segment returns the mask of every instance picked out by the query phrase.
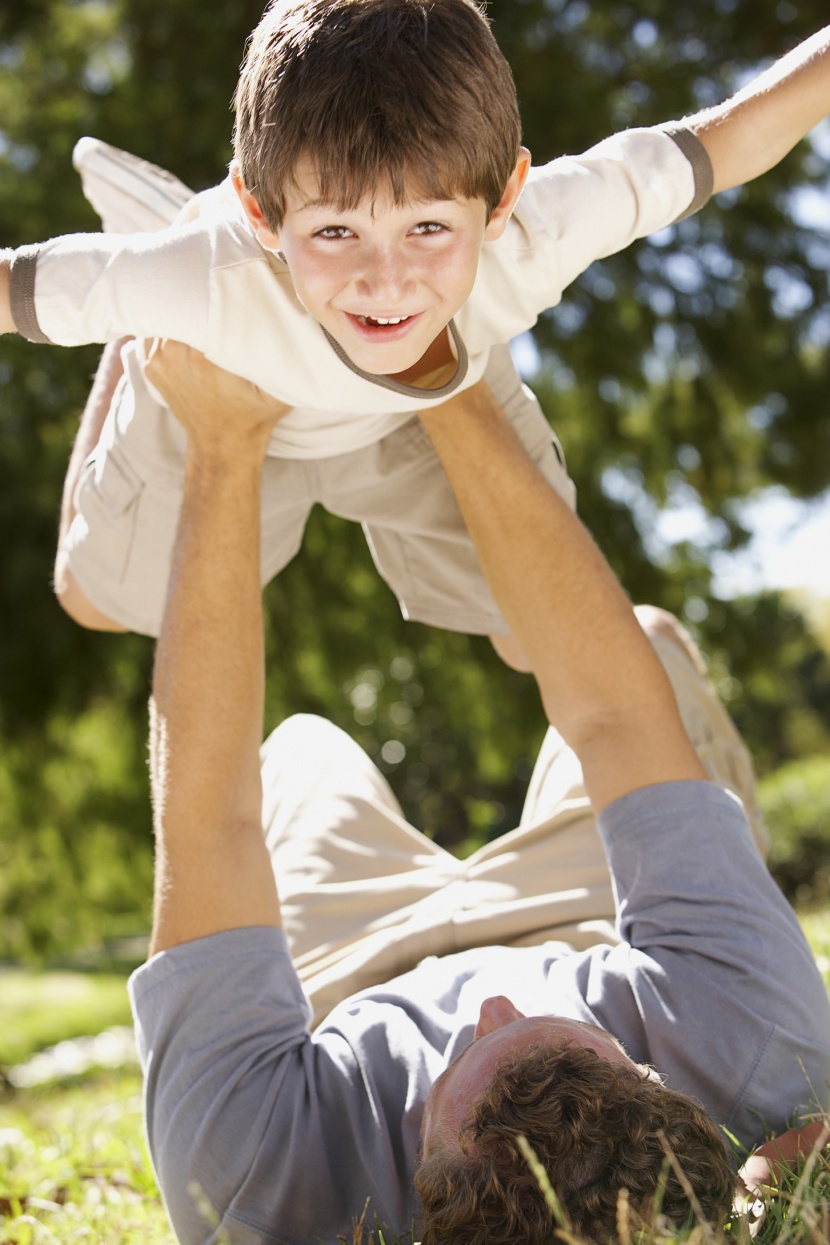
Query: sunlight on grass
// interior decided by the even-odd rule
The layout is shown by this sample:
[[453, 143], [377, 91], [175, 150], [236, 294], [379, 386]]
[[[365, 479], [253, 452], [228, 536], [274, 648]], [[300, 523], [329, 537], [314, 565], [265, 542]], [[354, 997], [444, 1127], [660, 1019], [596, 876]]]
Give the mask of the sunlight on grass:
[[0, 1106], [0, 1241], [19, 1245], [92, 1240], [103, 1245], [174, 1245], [145, 1150], [141, 1119], [141, 1086], [137, 1071], [115, 1074], [99, 1074], [78, 1084], [20, 1092]]
[[1, 969], [0, 974], [0, 1068], [21, 1062], [37, 1050], [65, 1039], [98, 1032], [110, 1026], [132, 1024], [124, 975], [69, 972], [28, 972], [21, 969]]
[[830, 992], [830, 908], [826, 907], [819, 910], [808, 912], [799, 912], [799, 919], [815, 956], [826, 985]]

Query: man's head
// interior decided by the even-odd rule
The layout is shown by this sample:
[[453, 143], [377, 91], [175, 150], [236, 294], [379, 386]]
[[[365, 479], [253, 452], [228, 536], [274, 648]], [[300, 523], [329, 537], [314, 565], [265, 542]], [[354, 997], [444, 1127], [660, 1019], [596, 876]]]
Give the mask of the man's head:
[[520, 146], [520, 126], [513, 77], [478, 8], [468, 0], [280, 0], [267, 10], [249, 45], [236, 96], [234, 183], [249, 220], [264, 247], [283, 252], [299, 299], [359, 367], [374, 374], [399, 375], [415, 367], [472, 291], [482, 243], [501, 236], [526, 176], [530, 157]]
[[616, 1239], [618, 1193], [626, 1188], [633, 1215], [648, 1221], [656, 1204], [671, 1221], [681, 1224], [694, 1216], [686, 1193], [666, 1158], [666, 1146], [673, 1152], [707, 1220], [721, 1221], [731, 1206], [734, 1178], [719, 1130], [695, 1100], [665, 1087], [651, 1070], [631, 1061], [614, 1038], [596, 1027], [554, 1017], [524, 1017], [503, 998], [486, 1002], [474, 1041], [437, 1081], [429, 1097], [422, 1130], [422, 1154], [414, 1181], [423, 1207], [422, 1245], [507, 1245], [519, 1241], [532, 1245], [550, 1242], [552, 1223], [543, 1195], [515, 1139], [524, 1134], [541, 1161], [575, 1233], [600, 1242]]

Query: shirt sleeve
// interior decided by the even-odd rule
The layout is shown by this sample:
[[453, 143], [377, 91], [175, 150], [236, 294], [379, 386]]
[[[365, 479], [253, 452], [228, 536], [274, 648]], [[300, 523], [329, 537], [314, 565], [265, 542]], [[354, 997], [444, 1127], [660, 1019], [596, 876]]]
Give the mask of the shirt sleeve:
[[232, 1245], [305, 1245], [347, 1237], [369, 1197], [372, 1209], [390, 1208], [388, 1187], [407, 1184], [399, 1172], [371, 1074], [340, 1031], [331, 1029], [321, 1038], [309, 1034], [310, 1011], [281, 930], [254, 928], [228, 931], [178, 946], [151, 959], [131, 977], [130, 987], [139, 1053], [145, 1076], [146, 1125], [154, 1166], [178, 1240], [184, 1245], [206, 1245], [222, 1238]]
[[822, 978], [792, 909], [772, 879], [753, 842], [739, 801], [712, 783], [667, 783], [633, 793], [609, 806], [599, 820], [615, 888], [622, 945], [606, 954], [604, 970], [627, 978], [635, 1000], [627, 1036], [635, 1058], [645, 1058], [667, 1074], [670, 1083], [701, 1098], [712, 1114], [747, 1146], [763, 1140], [764, 1130], [782, 1131], [796, 1112], [803, 1116], [830, 1101], [830, 1009]]
[[116, 340], [122, 336], [170, 337], [205, 351], [208, 339], [211, 244], [209, 234], [197, 225], [143, 234], [74, 234], [17, 250], [12, 257], [10, 277], [11, 312], [19, 333], [33, 341], [69, 346]]
[[485, 243], [473, 295], [456, 319], [472, 353], [497, 341], [505, 341], [532, 326], [542, 311], [558, 304], [566, 287], [595, 260], [611, 255], [701, 207], [712, 192], [712, 169], [705, 149], [697, 136], [679, 126], [628, 130], [604, 140], [581, 155], [560, 157], [532, 171], [502, 238]]

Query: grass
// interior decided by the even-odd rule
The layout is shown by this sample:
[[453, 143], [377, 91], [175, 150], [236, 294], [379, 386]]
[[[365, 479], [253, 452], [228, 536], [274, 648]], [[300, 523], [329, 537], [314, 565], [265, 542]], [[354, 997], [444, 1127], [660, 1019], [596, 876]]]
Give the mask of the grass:
[[823, 909], [799, 913], [799, 919], [808, 941], [813, 951], [827, 987], [830, 993], [830, 906]]
[[0, 971], [0, 1067], [7, 1067], [23, 1061], [36, 1051], [63, 1040], [101, 1031], [114, 1025], [128, 1025], [132, 1023], [123, 975], [114, 973], [43, 972], [37, 973], [11, 968]]
[[[135, 1068], [112, 1072], [97, 1071], [77, 1079], [7, 1093], [0, 1101], [0, 1245], [175, 1245], [154, 1180], [143, 1137], [140, 1076]], [[114, 974], [34, 973], [0, 971], [0, 1066], [13, 1064], [43, 1045], [125, 1022], [128, 1016], [124, 978]], [[830, 1153], [826, 1149], [804, 1181], [796, 1174], [766, 1201], [765, 1217], [753, 1245], [826, 1245], [830, 1238]], [[657, 1218], [643, 1234], [627, 1228], [624, 1215], [620, 1221], [621, 1245], [751, 1245], [746, 1223], [738, 1220], [721, 1235], [700, 1224], [684, 1235], [667, 1229]], [[802, 923], [830, 989], [830, 909], [802, 914]], [[356, 1245], [397, 1245], [364, 1230], [355, 1237]], [[560, 1222], [551, 1239], [570, 1245], [582, 1245]]]
[[176, 1245], [158, 1194], [143, 1141], [140, 1075], [135, 1069], [128, 1072], [94, 1074], [78, 1082], [21, 1091], [0, 1108], [0, 1244], [5, 1245], [69, 1245], [74, 1242], [99, 1245]]
[[[635, 1226], [636, 1218], [623, 1191], [617, 1206], [617, 1229], [620, 1245], [825, 1245], [830, 1239], [830, 1152], [826, 1147], [823, 1154], [802, 1173], [793, 1173], [777, 1192], [755, 1203], [762, 1208], [751, 1231], [748, 1219], [737, 1217], [721, 1231], [716, 1232], [707, 1224], [700, 1222], [681, 1232], [667, 1225], [656, 1209], [649, 1223]], [[561, 1241], [568, 1245], [596, 1245], [574, 1234], [542, 1167], [523, 1136], [519, 1143], [544, 1195], [556, 1227], [552, 1241]]]

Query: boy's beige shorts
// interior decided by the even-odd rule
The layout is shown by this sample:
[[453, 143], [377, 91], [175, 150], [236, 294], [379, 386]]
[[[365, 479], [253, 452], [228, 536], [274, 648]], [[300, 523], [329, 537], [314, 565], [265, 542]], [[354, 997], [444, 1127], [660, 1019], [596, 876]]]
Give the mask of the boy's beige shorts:
[[[269, 737], [262, 750], [265, 825], [290, 946], [318, 1023], [335, 1004], [360, 989], [379, 984], [415, 966], [423, 958], [486, 945], [533, 945], [556, 939], [580, 950], [598, 942], [616, 942], [614, 903], [606, 861], [577, 760], [553, 729], [548, 730], [532, 777], [519, 827], [460, 861], [408, 824], [387, 782], [366, 755], [345, 733], [322, 718], [302, 714], [288, 719]], [[765, 851], [766, 835], [756, 797], [750, 756], [699, 666], [670, 638], [660, 635], [651, 639], [671, 679], [686, 727], [711, 777], [741, 797], [759, 850]]]
[[[397, 597], [405, 618], [472, 634], [499, 634], [508, 630], [485, 581], [451, 489], [420, 420], [416, 417], [374, 445], [328, 458], [309, 460], [268, 457], [263, 471], [261, 573], [264, 585], [298, 553], [311, 506], [318, 502], [332, 513], [361, 523], [376, 566]], [[182, 492], [185, 443], [183, 430], [169, 411], [153, 401], [142, 381], [134, 355], [128, 351], [124, 356], [132, 384], [119, 386], [97, 447], [82, 472], [75, 494], [77, 514], [64, 543], [71, 571], [90, 601], [102, 612], [133, 631], [157, 636], [161, 623]], [[534, 396], [521, 382], [507, 346], [492, 349], [485, 378], [531, 456], [551, 484], [574, 507], [576, 492], [565, 468], [562, 451]]]

